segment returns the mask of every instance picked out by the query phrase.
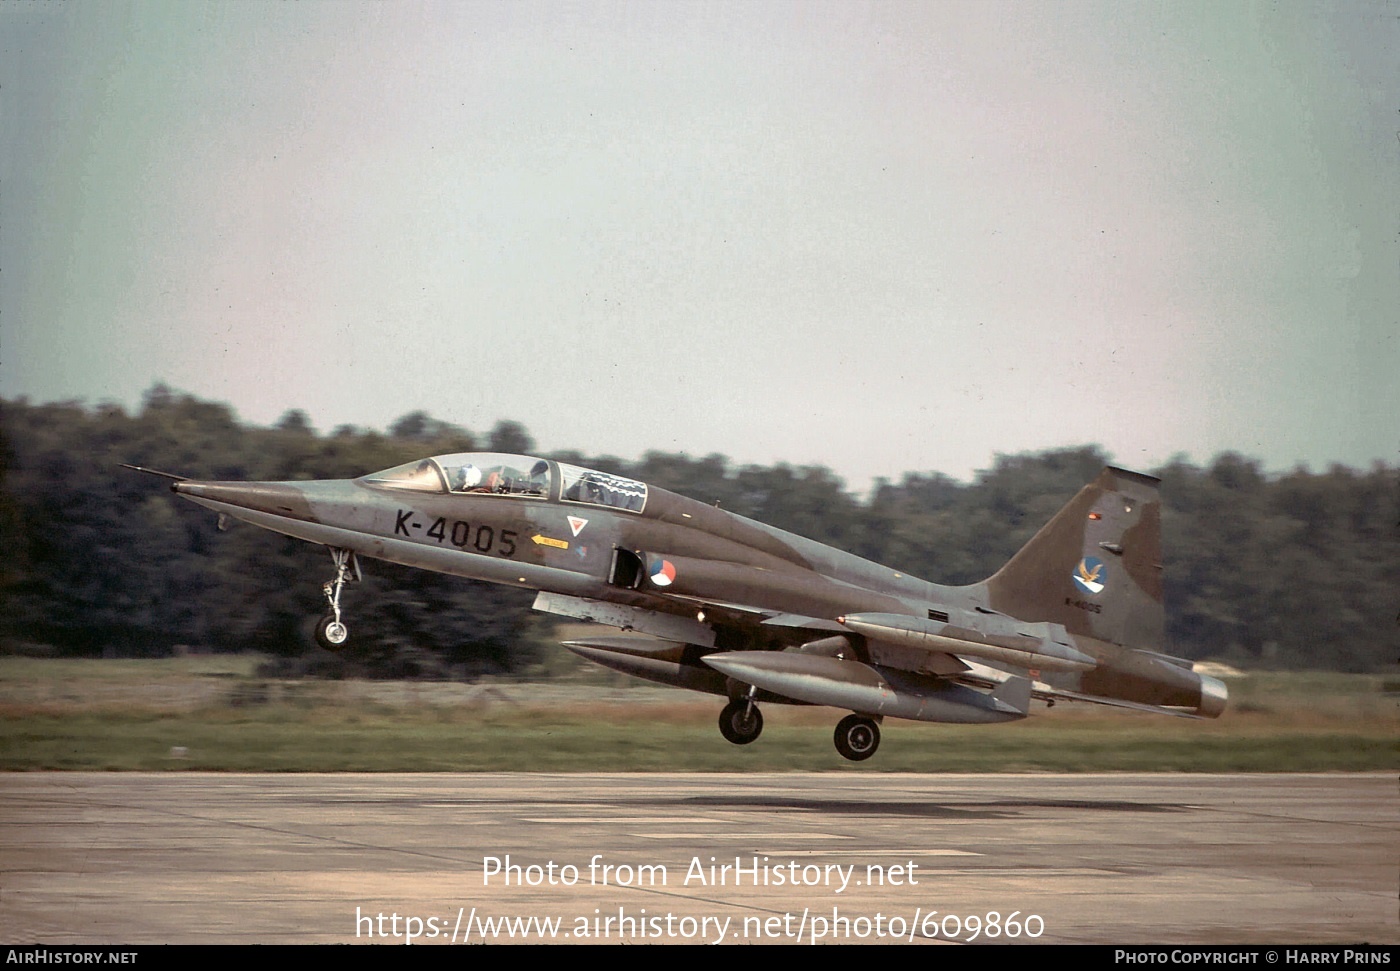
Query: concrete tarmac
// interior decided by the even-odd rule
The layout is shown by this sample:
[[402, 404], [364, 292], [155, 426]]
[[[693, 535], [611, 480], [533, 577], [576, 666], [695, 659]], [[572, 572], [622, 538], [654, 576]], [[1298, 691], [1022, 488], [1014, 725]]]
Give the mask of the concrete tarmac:
[[305, 943], [559, 941], [889, 942], [992, 941], [1098, 943], [1398, 943], [1397, 780], [1384, 775], [908, 775], [844, 772], [827, 774], [296, 775], [24, 773], [0, 777], [0, 938], [8, 944]]

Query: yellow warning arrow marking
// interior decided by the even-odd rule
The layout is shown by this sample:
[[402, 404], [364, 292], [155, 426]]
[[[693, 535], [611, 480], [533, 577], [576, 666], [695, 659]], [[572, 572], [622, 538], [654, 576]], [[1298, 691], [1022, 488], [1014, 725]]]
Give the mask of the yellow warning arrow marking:
[[533, 542], [538, 545], [543, 545], [561, 549], [568, 549], [570, 544], [566, 541], [537, 534], [531, 537]]

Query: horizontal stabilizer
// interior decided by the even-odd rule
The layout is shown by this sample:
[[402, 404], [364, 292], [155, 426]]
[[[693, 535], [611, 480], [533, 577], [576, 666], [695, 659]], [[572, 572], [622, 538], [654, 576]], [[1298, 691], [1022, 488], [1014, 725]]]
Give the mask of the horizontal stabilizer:
[[1031, 668], [1060, 671], [1088, 671], [1096, 666], [1094, 658], [1047, 636], [1033, 636], [1025, 634], [991, 634], [913, 616], [883, 613], [862, 613], [842, 617], [845, 627], [868, 638], [904, 646]]
[[[741, 651], [712, 654], [701, 657], [702, 662], [741, 683], [753, 685], [772, 694], [813, 704], [842, 708], [864, 714], [967, 724], [1009, 721], [1024, 717], [1025, 711], [983, 693], [943, 679], [843, 659], [790, 652]], [[1010, 689], [1013, 703], [1018, 698]]]
[[1047, 692], [1037, 691], [1035, 697], [1045, 700], [1065, 700], [1086, 702], [1105, 706], [1156, 714], [1164, 714], [1190, 718], [1204, 717], [1189, 709], [1154, 705], [1085, 694], [1061, 689], [1053, 689]]
[[[1187, 718], [1214, 717], [1218, 712], [1181, 707], [1164, 706], [1111, 698], [1054, 687], [1041, 681], [1032, 681], [1031, 686], [1031, 699], [1053, 705], [1057, 701], [1081, 702], [1128, 710], [1157, 714], [1164, 714]], [[983, 688], [992, 688], [994, 695], [1007, 681], [1015, 678], [1003, 671], [976, 663], [967, 673], [956, 679], [962, 684]], [[1219, 706], [1223, 708], [1223, 700]]]

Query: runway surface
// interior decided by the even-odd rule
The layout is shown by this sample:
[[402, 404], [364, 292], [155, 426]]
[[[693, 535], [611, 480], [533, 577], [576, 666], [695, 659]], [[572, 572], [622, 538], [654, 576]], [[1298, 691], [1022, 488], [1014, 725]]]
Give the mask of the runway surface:
[[0, 778], [0, 935], [8, 943], [307, 943], [539, 941], [912, 942], [1014, 940], [1079, 943], [1400, 943], [1397, 919], [1397, 783], [1390, 775], [1197, 775], [892, 775], [848, 772], [829, 774], [406, 775], [10, 774]]

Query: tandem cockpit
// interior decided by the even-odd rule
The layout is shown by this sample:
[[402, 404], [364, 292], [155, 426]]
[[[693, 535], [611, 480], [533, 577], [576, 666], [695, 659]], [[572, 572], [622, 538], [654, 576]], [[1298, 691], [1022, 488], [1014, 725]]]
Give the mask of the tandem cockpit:
[[489, 495], [522, 499], [551, 500], [600, 506], [636, 513], [643, 512], [647, 499], [647, 484], [623, 476], [587, 469], [556, 461], [512, 454], [473, 452], [429, 457], [362, 477], [359, 481], [371, 487], [440, 494]]

